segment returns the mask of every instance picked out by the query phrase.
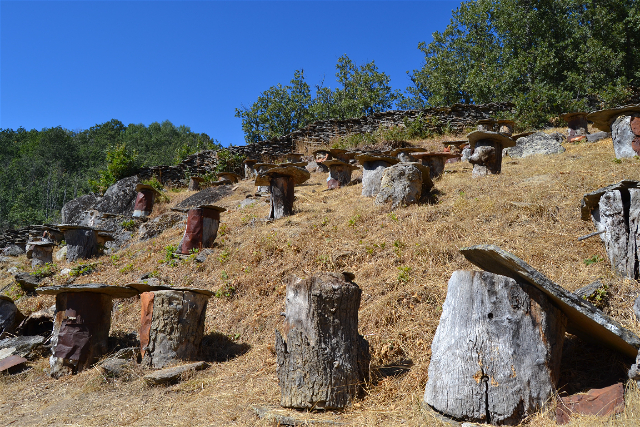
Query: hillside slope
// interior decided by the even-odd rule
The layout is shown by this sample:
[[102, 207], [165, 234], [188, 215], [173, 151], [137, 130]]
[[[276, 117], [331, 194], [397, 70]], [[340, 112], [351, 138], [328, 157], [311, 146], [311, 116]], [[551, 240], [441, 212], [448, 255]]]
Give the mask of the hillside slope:
[[[286, 285], [290, 275], [307, 276], [319, 271], [352, 271], [363, 293], [360, 315], [360, 331], [371, 344], [374, 368], [383, 368], [371, 381], [366, 397], [341, 413], [301, 413], [282, 411], [304, 419], [324, 419], [355, 425], [438, 425], [442, 423], [422, 411], [420, 403], [427, 378], [431, 341], [437, 327], [449, 278], [454, 270], [475, 268], [458, 253], [459, 248], [476, 244], [494, 244], [513, 253], [570, 291], [600, 279], [609, 284], [610, 299], [606, 311], [630, 330], [640, 334], [640, 326], [633, 317], [632, 303], [640, 291], [636, 283], [617, 279], [610, 273], [603, 245], [597, 237], [578, 242], [577, 237], [593, 232], [593, 225], [580, 219], [579, 203], [584, 193], [620, 180], [639, 178], [640, 160], [628, 158], [615, 163], [611, 139], [592, 144], [565, 144], [565, 154], [521, 159], [504, 158], [502, 174], [473, 180], [469, 163], [448, 164], [431, 203], [394, 210], [374, 206], [372, 199], [360, 197], [361, 185], [326, 192], [326, 174], [312, 174], [311, 180], [296, 189], [296, 215], [270, 223], [263, 220], [268, 214], [268, 205], [259, 202], [240, 210], [238, 203], [255, 190], [252, 182], [244, 181], [219, 204], [227, 208], [213, 253], [201, 264], [191, 260], [166, 262], [166, 247], [179, 243], [185, 223], [169, 229], [156, 238], [135, 243], [114, 255], [97, 258], [94, 273], [77, 278], [75, 283], [101, 282], [124, 285], [148, 272], [173, 285], [202, 287], [220, 292], [210, 300], [206, 318], [204, 352], [212, 367], [170, 387], [146, 387], [141, 380], [142, 369], [132, 371], [130, 379], [105, 379], [97, 368], [58, 381], [47, 377], [48, 360], [45, 356], [33, 364], [34, 369], [21, 374], [0, 377], [0, 425], [99, 426], [270, 425], [256, 416], [250, 406], [278, 406], [279, 392], [275, 370], [274, 329], [280, 325]], [[592, 346], [569, 340], [579, 351], [566, 355], [563, 371], [564, 390], [580, 391], [624, 376], [627, 362]], [[140, 322], [140, 302], [134, 298], [116, 301], [112, 321], [112, 337], [123, 346], [133, 339]], [[640, 423], [640, 393], [632, 386], [621, 426]], [[53, 297], [21, 298], [18, 305], [24, 313], [52, 305]], [[194, 192], [168, 192], [170, 203], [156, 206], [152, 217], [157, 217]], [[554, 425], [545, 412], [530, 419], [531, 425]], [[606, 260], [588, 265], [583, 261], [596, 255]], [[596, 421], [585, 416], [578, 425], [595, 425]], [[70, 266], [65, 262], [57, 264], [58, 270]], [[11, 282], [6, 275], [1, 285]]]

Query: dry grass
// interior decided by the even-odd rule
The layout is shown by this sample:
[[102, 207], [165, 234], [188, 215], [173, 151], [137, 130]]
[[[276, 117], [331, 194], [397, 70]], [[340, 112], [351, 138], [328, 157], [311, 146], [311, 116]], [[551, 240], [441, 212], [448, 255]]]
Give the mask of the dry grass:
[[[602, 278], [610, 283], [613, 295], [607, 311], [625, 326], [640, 334], [640, 327], [633, 317], [632, 304], [639, 291], [637, 283], [619, 280], [611, 275], [606, 261], [586, 266], [584, 260], [596, 254], [607, 259], [598, 237], [579, 242], [575, 239], [594, 230], [592, 224], [580, 220], [579, 206], [582, 194], [625, 178], [637, 179], [640, 162], [631, 158], [615, 164], [611, 139], [595, 144], [566, 145], [567, 152], [553, 156], [518, 159], [505, 158], [501, 175], [472, 180], [469, 163], [448, 164], [445, 175], [436, 182], [437, 202], [394, 210], [374, 206], [372, 199], [360, 197], [360, 185], [326, 192], [324, 174], [314, 174], [309, 182], [296, 188], [296, 215], [273, 222], [264, 222], [269, 206], [257, 204], [241, 210], [236, 203], [255, 190], [251, 182], [242, 182], [233, 194], [219, 203], [228, 208], [213, 254], [202, 265], [186, 259], [173, 267], [163, 262], [166, 246], [179, 243], [183, 224], [166, 231], [155, 239], [134, 243], [114, 256], [98, 258], [95, 272], [77, 279], [76, 283], [103, 282], [123, 285], [151, 271], [167, 283], [220, 290], [221, 296], [210, 300], [206, 321], [207, 345], [218, 347], [211, 367], [195, 374], [186, 381], [169, 387], [145, 387], [136, 372], [130, 381], [105, 379], [96, 368], [67, 379], [55, 380], [46, 377], [47, 359], [36, 360], [30, 372], [0, 379], [0, 425], [118, 425], [270, 425], [254, 416], [250, 405], [274, 406], [280, 401], [275, 370], [274, 329], [280, 325], [287, 279], [293, 274], [305, 277], [319, 271], [352, 271], [364, 293], [360, 313], [360, 331], [371, 343], [374, 367], [411, 366], [400, 374], [372, 378], [366, 397], [341, 413], [288, 413], [304, 419], [324, 419], [355, 425], [443, 425], [422, 409], [420, 403], [427, 377], [431, 341], [437, 327], [449, 277], [455, 269], [474, 269], [458, 252], [459, 248], [480, 243], [495, 244], [515, 254], [570, 291]], [[625, 413], [617, 419], [605, 420], [582, 417], [572, 425], [637, 425], [640, 419], [640, 391], [630, 386]], [[134, 299], [118, 301], [113, 316], [113, 333], [134, 333], [139, 326], [139, 303]], [[531, 416], [526, 425], [555, 425], [550, 410]], [[20, 307], [27, 312], [51, 302], [40, 297], [19, 300]], [[171, 193], [171, 201], [163, 211], [191, 193]], [[441, 141], [421, 141], [424, 147]]]

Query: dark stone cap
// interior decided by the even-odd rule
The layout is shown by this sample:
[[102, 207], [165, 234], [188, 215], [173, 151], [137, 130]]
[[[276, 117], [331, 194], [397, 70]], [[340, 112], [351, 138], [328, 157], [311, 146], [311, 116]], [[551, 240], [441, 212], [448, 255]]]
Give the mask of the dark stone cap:
[[174, 287], [163, 285], [152, 285], [142, 282], [134, 282], [125, 286], [131, 288], [138, 293], [159, 291], [168, 290], [199, 293], [210, 297], [214, 295], [214, 292], [204, 289], [195, 288], [179, 287]]
[[277, 165], [281, 167], [286, 166], [292, 166], [299, 167], [303, 168], [307, 166], [308, 163], [306, 162], [286, 162], [279, 165]]
[[517, 139], [531, 135], [536, 132], [532, 131], [526, 131], [528, 132], [524, 132], [517, 134], [511, 136], [512, 139], [517, 141]]
[[205, 181], [205, 179], [199, 176], [191, 176], [190, 179], [195, 181], [197, 182], [201, 182]]
[[497, 142], [501, 144], [503, 148], [512, 147], [516, 145], [515, 140], [502, 134], [497, 132], [483, 131], [476, 131], [478, 130], [472, 132], [467, 135], [471, 148], [474, 149], [477, 142], [483, 140], [489, 140]]
[[224, 212], [228, 209], [225, 208], [209, 204], [205, 204], [207, 205], [200, 205], [190, 208], [191, 209], [203, 209], [214, 210], [220, 212]]
[[136, 187], [136, 192], [140, 192], [143, 190], [153, 191], [154, 193], [159, 194], [161, 193], [152, 186], [144, 184], [137, 184]]
[[250, 158], [243, 160], [243, 163], [248, 164], [253, 164], [258, 162], [258, 161], [254, 159], [248, 159]]
[[107, 232], [110, 230], [98, 229], [90, 226], [86, 226], [74, 224], [60, 224], [59, 226], [58, 224], [58, 229], [63, 232], [67, 230], [73, 230], [78, 229], [85, 230], [89, 230], [97, 232]]
[[421, 159], [427, 157], [435, 157], [454, 158], [461, 157], [461, 155], [453, 153], [447, 152], [421, 152], [419, 153], [415, 153], [411, 155], [417, 159]]
[[615, 118], [626, 113], [640, 113], [640, 103], [635, 105], [630, 105], [618, 107], [610, 109], [600, 110], [591, 113], [587, 115], [587, 120], [593, 122], [593, 125], [599, 129], [606, 132], [611, 132], [611, 125]]
[[308, 180], [311, 175], [306, 169], [294, 166], [279, 166], [270, 169], [267, 171], [259, 174], [255, 181], [255, 186], [266, 186], [270, 184], [272, 178], [278, 176], [287, 176], [293, 178], [294, 185], [299, 185]]
[[323, 164], [329, 167], [334, 166], [347, 166], [351, 168], [353, 170], [360, 169], [356, 166], [350, 164], [341, 160], [335, 159], [332, 160], [328, 160], [323, 162]]
[[398, 148], [390, 151], [389, 154], [392, 156], [396, 156], [401, 153], [405, 152], [406, 153], [416, 152], [420, 152], [424, 151], [424, 148], [418, 147], [407, 147], [403, 148]]
[[31, 242], [27, 242], [28, 245], [37, 246], [45, 246], [50, 247], [55, 246], [55, 243], [51, 242], [39, 241], [35, 241]]
[[640, 188], [640, 182], [633, 180], [623, 180], [619, 182], [599, 189], [584, 195], [581, 204], [581, 220], [589, 220], [592, 211], [598, 206], [600, 198], [607, 192], [609, 191], [633, 188]]
[[565, 121], [568, 122], [572, 120], [577, 117], [585, 117], [589, 114], [585, 112], [573, 112], [569, 113], [561, 113], [559, 117]]
[[79, 293], [84, 292], [105, 294], [115, 298], [129, 298], [138, 295], [138, 291], [132, 288], [103, 284], [91, 283], [89, 284], [66, 285], [42, 287], [36, 288], [36, 292], [41, 295], [57, 295], [61, 293]]
[[355, 159], [361, 164], [368, 162], [382, 161], [388, 163], [392, 165], [400, 162], [398, 158], [380, 154], [363, 153], [355, 156]]

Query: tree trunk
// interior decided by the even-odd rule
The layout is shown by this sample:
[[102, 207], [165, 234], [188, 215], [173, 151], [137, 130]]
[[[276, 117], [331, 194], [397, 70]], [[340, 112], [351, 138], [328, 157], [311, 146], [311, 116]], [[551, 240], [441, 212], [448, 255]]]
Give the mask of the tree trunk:
[[53, 353], [50, 358], [51, 376], [56, 377], [76, 373], [88, 368], [107, 352], [112, 308], [112, 297], [103, 293], [83, 292], [64, 292], [56, 295], [56, 312], [51, 343]]
[[332, 189], [341, 187], [345, 186], [349, 184], [351, 180], [352, 170], [349, 165], [332, 165], [329, 169], [329, 175], [328, 188]]
[[424, 398], [425, 402], [441, 413], [456, 419], [497, 424], [517, 424], [528, 415], [542, 407], [552, 395], [557, 382], [566, 322], [564, 314], [552, 304], [544, 294], [532, 286], [493, 273], [470, 271], [455, 271], [450, 280], [441, 318], [432, 345], [432, 352]]
[[619, 275], [632, 279], [638, 279], [640, 275], [639, 267], [640, 251], [638, 244], [640, 233], [640, 190], [631, 188], [609, 191], [602, 195], [598, 203], [598, 207], [592, 211], [592, 219], [598, 231], [606, 231], [599, 237], [604, 241], [607, 254], [613, 270]]
[[293, 213], [294, 193], [294, 183], [292, 177], [284, 176], [280, 177], [273, 177], [270, 182], [269, 190], [271, 194], [271, 209], [269, 219], [277, 219], [294, 214]]
[[142, 309], [140, 333], [141, 351], [143, 358], [143, 364], [161, 368], [182, 361], [197, 360], [200, 352], [200, 346], [204, 333], [205, 318], [208, 296], [194, 292], [184, 291], [162, 290], [141, 294]]
[[98, 246], [96, 233], [92, 230], [82, 229], [70, 229], [64, 231], [64, 236], [67, 246], [67, 262], [73, 262], [79, 259], [88, 259], [98, 255]]
[[303, 409], [340, 409], [351, 403], [361, 390], [361, 385], [368, 375], [369, 355], [368, 343], [358, 332], [358, 310], [362, 293], [358, 286], [341, 275], [330, 273], [325, 273], [305, 280], [294, 278], [287, 287], [284, 328], [285, 340], [276, 329], [277, 374], [281, 391], [281, 406]]
[[369, 197], [374, 197], [379, 193], [383, 171], [391, 165], [389, 163], [382, 161], [375, 161], [373, 162], [364, 162], [362, 173], [362, 196]]

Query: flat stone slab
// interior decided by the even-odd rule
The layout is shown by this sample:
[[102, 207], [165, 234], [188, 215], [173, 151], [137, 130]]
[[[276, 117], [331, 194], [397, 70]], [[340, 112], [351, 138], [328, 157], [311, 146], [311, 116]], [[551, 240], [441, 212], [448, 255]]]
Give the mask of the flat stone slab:
[[253, 410], [259, 418], [272, 422], [278, 426], [290, 426], [294, 427], [297, 426], [320, 425], [346, 425], [346, 424], [328, 420], [312, 419], [307, 418], [303, 419], [288, 415], [287, 414], [288, 411], [277, 407], [273, 407], [252, 405]]
[[202, 370], [208, 367], [210, 365], [205, 362], [197, 362], [195, 363], [187, 364], [159, 370], [146, 375], [143, 378], [146, 383], [150, 385], [159, 385], [166, 384], [178, 381], [181, 375], [190, 371]]
[[584, 195], [581, 204], [581, 220], [590, 220], [592, 210], [598, 206], [600, 199], [606, 192], [610, 191], [627, 189], [632, 188], [640, 188], [640, 181], [630, 180], [623, 180], [619, 182], [593, 191]]
[[602, 417], [623, 413], [624, 409], [624, 387], [622, 383], [618, 383], [602, 389], [593, 389], [583, 394], [577, 394], [565, 397], [560, 397], [561, 401], [556, 410], [556, 423], [562, 425], [570, 421], [571, 414], [575, 413], [583, 415], [596, 415]]
[[27, 359], [16, 355], [10, 355], [10, 356], [0, 359], [0, 372], [4, 371], [13, 367], [21, 364], [27, 362]]
[[100, 293], [106, 294], [114, 298], [129, 298], [138, 295], [138, 291], [132, 288], [112, 285], [93, 283], [88, 284], [66, 285], [43, 287], [36, 289], [36, 292], [41, 295], [56, 295], [69, 292], [77, 293], [81, 292]]
[[531, 284], [547, 295], [564, 313], [568, 318], [567, 332], [589, 341], [605, 345], [630, 357], [635, 358], [640, 348], [640, 337], [633, 333], [605, 314], [590, 303], [582, 299], [558, 285], [514, 255], [505, 251], [494, 245], [477, 245], [459, 250], [470, 262], [487, 271], [505, 276]]
[[261, 173], [256, 177], [255, 184], [257, 186], [266, 186], [270, 185], [271, 179], [275, 176], [287, 176], [292, 178], [295, 185], [299, 185], [310, 179], [310, 173], [305, 169], [295, 166], [288, 166], [280, 165]]
[[33, 351], [35, 350], [44, 343], [46, 338], [42, 336], [37, 335], [35, 336], [22, 336], [7, 338], [0, 340], [0, 357], [6, 357], [10, 355], [16, 355], [22, 357], [30, 357]]
[[127, 287], [133, 288], [138, 293], [160, 291], [164, 290], [168, 290], [188, 292], [192, 292], [202, 294], [210, 297], [214, 295], [214, 292], [204, 289], [197, 288], [179, 287], [173, 287], [165, 285], [155, 285], [142, 282], [135, 282], [127, 285]]

